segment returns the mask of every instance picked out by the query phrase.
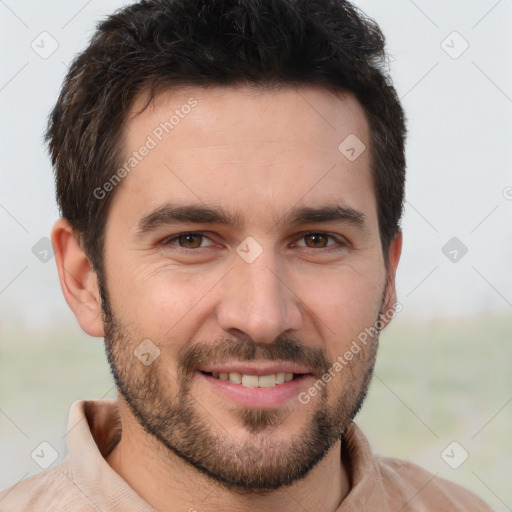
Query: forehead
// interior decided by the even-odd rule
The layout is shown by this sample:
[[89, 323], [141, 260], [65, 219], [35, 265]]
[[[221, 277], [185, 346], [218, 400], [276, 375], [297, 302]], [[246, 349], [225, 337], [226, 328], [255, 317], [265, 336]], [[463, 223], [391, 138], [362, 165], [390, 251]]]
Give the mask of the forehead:
[[267, 212], [273, 220], [298, 203], [308, 206], [329, 202], [359, 209], [375, 210], [370, 164], [369, 132], [364, 110], [352, 95], [335, 95], [320, 87], [305, 86], [297, 88], [268, 89], [243, 87], [188, 87], [159, 92], [148, 104], [148, 95], [140, 94], [127, 116], [123, 136], [125, 164], [131, 160], [132, 166], [125, 166], [129, 171], [114, 196], [112, 208], [119, 207], [144, 214], [166, 202], [199, 202], [221, 205], [236, 212], [246, 212], [249, 217]]

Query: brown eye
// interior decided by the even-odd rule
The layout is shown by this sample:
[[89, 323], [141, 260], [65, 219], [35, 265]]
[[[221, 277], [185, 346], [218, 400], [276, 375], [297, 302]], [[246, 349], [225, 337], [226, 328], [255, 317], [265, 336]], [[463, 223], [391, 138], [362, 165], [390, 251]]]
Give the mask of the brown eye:
[[206, 237], [199, 233], [182, 233], [184, 234], [177, 235], [172, 238], [168, 240], [167, 245], [175, 244], [182, 248], [189, 249], [196, 249], [201, 248], [203, 242]]
[[304, 240], [306, 241], [306, 245], [311, 248], [323, 248], [328, 246], [328, 239], [331, 238], [330, 236], [322, 233], [311, 233], [303, 236]]
[[177, 239], [180, 246], [186, 248], [200, 248], [202, 240], [202, 235], [194, 234], [182, 234]]

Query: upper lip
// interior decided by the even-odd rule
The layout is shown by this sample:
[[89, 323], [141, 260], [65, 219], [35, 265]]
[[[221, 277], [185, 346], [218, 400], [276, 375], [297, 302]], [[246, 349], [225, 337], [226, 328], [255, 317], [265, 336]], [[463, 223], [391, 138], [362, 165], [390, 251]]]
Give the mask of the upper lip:
[[213, 373], [231, 373], [236, 372], [242, 374], [260, 376], [272, 374], [283, 373], [306, 374], [310, 373], [308, 369], [291, 362], [263, 362], [259, 363], [245, 362], [219, 363], [205, 364], [198, 368], [198, 371]]

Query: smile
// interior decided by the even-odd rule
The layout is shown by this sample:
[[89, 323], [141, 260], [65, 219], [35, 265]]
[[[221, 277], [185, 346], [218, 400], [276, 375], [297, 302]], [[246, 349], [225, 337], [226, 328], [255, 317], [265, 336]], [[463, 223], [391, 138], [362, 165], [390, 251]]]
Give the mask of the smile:
[[292, 380], [297, 376], [292, 373], [286, 373], [282, 372], [278, 373], [273, 373], [265, 375], [256, 375], [244, 374], [237, 372], [201, 372], [214, 378], [251, 388], [265, 388], [272, 387], [283, 384]]

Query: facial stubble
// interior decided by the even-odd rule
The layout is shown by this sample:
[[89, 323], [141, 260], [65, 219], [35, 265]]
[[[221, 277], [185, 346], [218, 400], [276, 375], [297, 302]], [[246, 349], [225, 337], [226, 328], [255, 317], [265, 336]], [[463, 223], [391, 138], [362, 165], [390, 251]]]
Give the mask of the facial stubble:
[[[179, 355], [175, 376], [161, 364], [162, 357], [157, 358], [150, 366], [145, 366], [134, 354], [134, 349], [140, 342], [118, 318], [113, 311], [105, 289], [100, 286], [105, 334], [106, 353], [118, 391], [143, 429], [174, 456], [178, 456], [218, 484], [237, 493], [264, 493], [289, 485], [305, 477], [327, 454], [336, 442], [342, 439], [344, 432], [363, 404], [372, 377], [378, 342], [378, 335], [361, 351], [358, 363], [343, 368], [338, 378], [345, 378], [341, 393], [332, 405], [330, 386], [319, 386], [319, 393], [306, 414], [307, 422], [300, 435], [290, 436], [289, 440], [282, 440], [282, 429], [286, 429], [286, 418], [298, 407], [306, 407], [295, 403], [278, 409], [233, 408], [225, 412], [235, 415], [238, 422], [248, 433], [246, 442], [236, 442], [232, 435], [209, 415], [206, 406], [194, 396], [192, 386], [198, 363], [202, 361], [218, 361], [227, 358], [244, 361], [257, 360], [294, 361], [312, 369], [311, 373], [321, 379], [333, 365], [323, 349], [309, 348], [292, 338], [280, 336], [270, 344], [256, 343], [248, 337], [230, 338], [207, 344], [196, 344]], [[280, 440], [275, 434], [280, 431]]]

